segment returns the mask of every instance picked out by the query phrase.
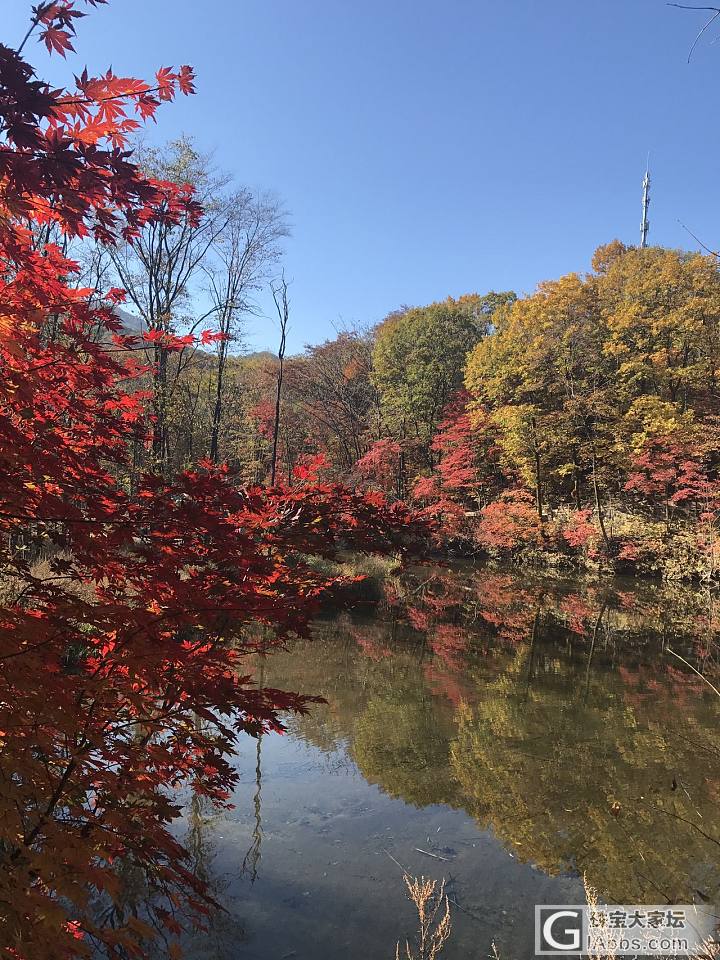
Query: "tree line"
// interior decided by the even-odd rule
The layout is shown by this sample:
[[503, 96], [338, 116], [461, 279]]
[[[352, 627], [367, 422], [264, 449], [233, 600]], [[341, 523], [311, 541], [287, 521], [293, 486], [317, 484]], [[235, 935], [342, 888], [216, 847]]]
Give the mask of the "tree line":
[[[591, 271], [541, 283], [535, 293], [519, 298], [512, 292], [469, 295], [394, 312], [375, 327], [345, 332], [286, 361], [281, 422], [281, 456], [286, 478], [303, 459], [321, 457], [325, 474], [408, 501], [434, 521], [442, 545], [488, 553], [552, 557], [674, 576], [713, 578], [717, 568], [717, 521], [720, 508], [718, 401], [720, 278], [716, 257], [658, 247], [637, 249], [615, 241], [595, 251]], [[248, 412], [262, 436], [268, 432], [270, 409], [258, 404]], [[261, 381], [269, 368], [256, 366]]]
[[[717, 565], [716, 521], [720, 500], [718, 481], [718, 377], [720, 285], [715, 257], [658, 247], [636, 249], [615, 241], [596, 250], [590, 271], [542, 283], [532, 294], [519, 298], [512, 292], [470, 294], [420, 307], [402, 307], [377, 324], [343, 330], [334, 338], [290, 357], [233, 352], [222, 339], [215, 353], [195, 348], [186, 364], [176, 360], [177, 378], [167, 416], [176, 468], [202, 453], [227, 462], [242, 482], [293, 484], [294, 470], [313, 461], [324, 476], [405, 499], [437, 523], [443, 545], [484, 552], [530, 556], [539, 554], [675, 576], [714, 577]], [[273, 212], [273, 244], [263, 250], [263, 269], [276, 260], [283, 221]]]
[[[141, 329], [140, 349], [149, 359], [147, 416], [134, 444], [133, 477], [150, 464], [170, 476], [203, 457], [227, 465], [238, 483], [291, 486], [308, 463], [323, 476], [410, 502], [435, 524], [442, 547], [532, 558], [542, 556], [678, 577], [713, 578], [717, 567], [716, 520], [719, 506], [717, 398], [719, 283], [716, 257], [657, 247], [638, 249], [614, 241], [595, 251], [590, 271], [541, 283], [533, 293], [519, 298], [514, 292], [473, 293], [424, 306], [397, 308], [381, 321], [340, 331], [334, 338], [286, 357], [292, 291], [282, 272], [282, 246], [289, 233], [287, 213], [277, 198], [233, 186], [186, 137], [163, 148], [139, 151], [147, 173], [191, 191], [203, 210], [157, 227], [147, 223], [130, 243], [93, 248], [86, 258], [95, 278], [115, 281], [128, 292], [125, 306]], [[263, 288], [270, 290], [276, 309], [278, 352], [247, 353], [243, 330]], [[196, 338], [206, 325], [216, 332]]]

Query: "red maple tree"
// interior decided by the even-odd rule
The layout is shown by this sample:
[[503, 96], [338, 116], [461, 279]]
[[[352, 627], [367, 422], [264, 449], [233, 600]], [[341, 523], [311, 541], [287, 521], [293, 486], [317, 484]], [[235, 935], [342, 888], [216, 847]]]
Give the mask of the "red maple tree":
[[674, 508], [694, 513], [706, 520], [714, 520], [720, 508], [720, 483], [708, 467], [708, 451], [717, 445], [711, 434], [704, 443], [690, 440], [681, 440], [671, 437], [658, 437], [647, 440], [638, 452], [633, 455], [625, 489], [651, 501], [656, 501], [663, 505], [668, 520]]
[[[76, 22], [83, 14], [75, 1], [63, 0], [34, 7], [29, 32], [18, 51], [0, 45], [0, 561], [0, 954], [15, 960], [86, 957], [103, 950], [111, 959], [156, 955], [155, 937], [173, 940], [187, 921], [198, 922], [212, 905], [205, 887], [190, 871], [186, 852], [167, 828], [179, 811], [172, 788], [187, 783], [219, 804], [227, 803], [235, 778], [231, 758], [237, 732], [281, 728], [280, 711], [305, 708], [302, 697], [257, 687], [243, 668], [243, 655], [258, 648], [257, 632], [242, 625], [266, 624], [276, 641], [303, 631], [331, 583], [306, 566], [305, 554], [332, 555], [340, 542], [364, 549], [405, 549], [411, 518], [405, 507], [314, 480], [271, 491], [238, 488], [226, 469], [203, 464], [171, 481], [149, 473], [129, 485], [129, 447], [137, 437], [148, 441], [147, 397], [131, 386], [142, 369], [112, 310], [123, 294], [78, 288], [78, 267], [52, 237], [87, 237], [104, 244], [132, 238], [142, 223], [199, 212], [189, 188], [147, 179], [133, 162], [125, 138], [177, 92], [192, 93], [192, 70], [162, 68], [151, 83], [108, 74], [77, 77], [75, 90], [56, 90], [37, 78], [21, 52], [34, 30], [52, 53], [71, 51]], [[131, 897], [141, 877], [142, 903]]]
[[383, 438], [374, 442], [366, 453], [357, 462], [354, 469], [360, 479], [376, 488], [401, 495], [403, 482], [403, 467], [402, 463], [403, 447], [399, 442], [389, 438]]
[[412, 491], [413, 499], [423, 505], [422, 512], [424, 516], [435, 521], [437, 532], [441, 542], [455, 539], [472, 541], [480, 509], [501, 492], [504, 479], [498, 464], [498, 451], [492, 429], [479, 407], [471, 412], [471, 397], [462, 389], [453, 398], [446, 408], [432, 443], [432, 449], [437, 456], [437, 464], [433, 473], [417, 478]]

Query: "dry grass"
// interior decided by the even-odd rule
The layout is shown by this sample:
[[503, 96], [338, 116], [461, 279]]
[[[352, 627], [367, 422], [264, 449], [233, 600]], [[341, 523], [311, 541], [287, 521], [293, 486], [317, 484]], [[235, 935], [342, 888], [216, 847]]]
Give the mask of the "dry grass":
[[346, 553], [334, 560], [317, 556], [308, 556], [304, 558], [312, 569], [326, 577], [359, 577], [363, 580], [355, 584], [343, 596], [350, 596], [353, 601], [380, 601], [384, 599], [386, 586], [393, 585], [395, 591], [399, 590], [399, 582], [397, 578], [401, 565], [399, 558], [393, 556], [387, 557], [372, 554]]
[[690, 960], [716, 960], [720, 955], [720, 944], [713, 940], [709, 939], [704, 941], [699, 950]]
[[[77, 576], [72, 574], [57, 575], [49, 558], [43, 558], [33, 563], [30, 567], [29, 573], [21, 576], [7, 576], [4, 571], [0, 571], [0, 603], [8, 606], [19, 602], [38, 588], [50, 584], [73, 596], [78, 597], [92, 604], [96, 602], [97, 598], [94, 587], [89, 584], [83, 584]], [[58, 560], [71, 560], [72, 556], [59, 550], [53, 559]]]
[[[599, 903], [597, 890], [590, 884], [585, 874], [583, 874], [583, 885], [588, 906], [592, 909], [596, 909]], [[616, 955], [612, 951], [601, 956], [596, 954], [589, 954], [590, 960], [603, 960], [603, 958], [610, 960]]]
[[[406, 939], [402, 956], [407, 960], [434, 960], [442, 950], [450, 936], [452, 927], [449, 902], [445, 892], [445, 880], [440, 883], [423, 877], [414, 878], [405, 873], [404, 878], [410, 899], [415, 905], [418, 916], [418, 931], [415, 943], [412, 947]], [[401, 949], [399, 941], [396, 946], [396, 960], [401, 960]]]
[[[720, 960], [720, 943], [707, 938], [696, 952], [687, 958], [687, 960]], [[597, 908], [599, 904], [598, 892], [589, 882], [586, 875], [583, 875], [583, 884], [588, 906], [592, 909]], [[614, 960], [619, 955], [610, 948], [609, 951], [602, 954], [588, 953], [589, 960]], [[491, 946], [490, 960], [501, 960], [501, 956], [494, 941]]]
[[[688, 960], [717, 960], [720, 956], [720, 944], [712, 939], [708, 939], [703, 942], [698, 950], [693, 954], [688, 957]], [[597, 891], [589, 882], [586, 875], [583, 875], [583, 884], [588, 906], [593, 909], [597, 907], [599, 903], [598, 895]], [[589, 954], [590, 960], [613, 960], [617, 956], [617, 952], [611, 950], [601, 955], [597, 954]]]

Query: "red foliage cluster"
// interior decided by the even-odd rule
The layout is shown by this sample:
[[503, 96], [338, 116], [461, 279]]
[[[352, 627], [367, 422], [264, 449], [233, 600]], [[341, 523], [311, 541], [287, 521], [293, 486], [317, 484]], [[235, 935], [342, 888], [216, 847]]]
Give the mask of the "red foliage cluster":
[[[87, 235], [91, 230], [98, 240], [111, 242], [116, 228], [128, 239], [154, 216], [172, 218], [199, 208], [186, 187], [145, 178], [125, 149], [127, 136], [155, 114], [162, 100], [172, 100], [178, 90], [187, 94], [193, 92], [193, 75], [190, 67], [160, 69], [153, 83], [117, 76], [110, 71], [100, 77], [91, 77], [85, 72], [75, 80], [75, 90], [55, 90], [35, 77], [32, 68], [19, 52], [0, 45], [0, 88], [2, 92], [2, 127], [5, 143], [0, 149], [0, 180], [3, 184], [2, 205], [9, 216], [31, 220], [36, 226], [55, 222], [72, 235]], [[39, 3], [34, 9], [31, 28], [38, 27], [49, 50], [70, 51], [76, 20], [84, 15], [72, 1]]]
[[702, 447], [668, 438], [656, 438], [648, 441], [632, 459], [631, 470], [625, 485], [625, 490], [635, 492], [649, 499], [655, 498], [666, 504], [668, 508], [679, 507], [697, 512], [703, 519], [713, 519], [720, 509], [720, 481], [710, 476]]
[[432, 449], [438, 456], [437, 467], [432, 474], [418, 477], [412, 489], [412, 500], [423, 505], [422, 514], [434, 521], [437, 536], [442, 540], [472, 540], [475, 518], [481, 503], [487, 503], [499, 490], [500, 472], [496, 463], [497, 450], [485, 427], [479, 421], [480, 411], [471, 418], [469, 407], [470, 397], [465, 391], [460, 391], [446, 408], [444, 417], [433, 440]]
[[504, 492], [494, 501], [482, 509], [481, 518], [476, 528], [475, 535], [478, 542], [484, 548], [500, 552], [510, 552], [520, 547], [540, 547], [543, 542], [542, 526], [535, 507], [533, 497], [526, 491], [516, 489]]
[[468, 410], [469, 397], [464, 391], [456, 396], [445, 412], [445, 418], [440, 425], [433, 441], [432, 447], [439, 455], [438, 472], [441, 484], [446, 491], [468, 497], [476, 496], [481, 482], [476, 457], [476, 441], [477, 431], [473, 428]]
[[592, 521], [593, 510], [587, 508], [573, 511], [568, 519], [562, 526], [561, 533], [563, 538], [570, 546], [576, 549], [586, 549], [596, 541], [598, 536], [598, 529]]
[[[241, 658], [259, 644], [242, 624], [265, 623], [278, 638], [304, 630], [329, 582], [303, 563], [305, 553], [332, 555], [340, 542], [362, 549], [402, 549], [411, 518], [405, 507], [314, 480], [315, 463], [292, 489], [239, 489], [225, 470], [205, 463], [170, 482], [150, 474], [129, 485], [129, 445], [146, 439], [145, 395], [131, 388], [138, 371], [132, 339], [123, 337], [112, 309], [121, 296], [76, 288], [77, 266], [47, 239], [46, 227], [111, 243], [116, 230], [130, 239], [142, 223], [198, 210], [189, 190], [147, 180], [122, 147], [137, 120], [151, 118], [160, 102], [193, 90], [190, 68], [160, 70], [152, 84], [116, 77], [78, 78], [75, 91], [54, 90], [36, 78], [20, 52], [0, 47], [0, 413], [0, 561], [2, 568], [0, 619], [0, 927], [4, 956], [18, 960], [56, 960], [105, 952], [110, 958], [146, 957], [159, 929], [172, 938], [188, 916], [196, 920], [208, 912], [209, 898], [167, 825], [179, 811], [171, 787], [187, 782], [218, 804], [226, 803], [235, 778], [230, 758], [237, 732], [280, 728], [280, 711], [304, 708], [300, 697], [254, 686]], [[36, 6], [32, 25], [51, 51], [70, 50], [78, 5], [64, 0]], [[125, 909], [133, 871], [142, 873], [147, 901]]]
[[375, 442], [361, 459], [356, 462], [355, 469], [357, 474], [372, 485], [389, 493], [398, 488], [400, 472], [400, 461], [402, 454], [402, 447], [398, 442], [385, 438]]
[[[434, 471], [417, 479], [412, 494], [423, 515], [433, 520], [435, 537], [445, 546], [452, 541], [479, 546], [481, 550], [497, 555], [514, 555], [538, 549], [563, 554], [581, 554], [593, 560], [609, 558], [627, 567], [656, 568], [663, 545], [657, 537], [647, 536], [631, 539], [608, 535], [596, 505], [554, 512], [555, 503], [545, 502], [542, 521], [538, 515], [534, 494], [525, 488], [519, 477], [501, 469], [493, 424], [483, 420], [481, 409], [469, 414], [469, 397], [461, 392], [449, 406], [432, 444], [439, 457]], [[717, 542], [715, 528], [720, 517], [720, 480], [717, 469], [719, 444], [711, 422], [704, 440], [695, 435], [683, 437], [654, 437], [630, 458], [622, 489], [629, 512], [641, 512], [666, 521], [669, 530], [672, 522], [684, 522], [691, 527], [697, 558], [707, 556], [713, 569]]]

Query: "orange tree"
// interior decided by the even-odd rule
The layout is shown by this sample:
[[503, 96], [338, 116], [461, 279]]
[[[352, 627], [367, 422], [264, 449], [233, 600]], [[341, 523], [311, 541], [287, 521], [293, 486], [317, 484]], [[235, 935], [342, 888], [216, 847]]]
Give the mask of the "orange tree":
[[[188, 189], [146, 179], [126, 148], [125, 137], [179, 91], [192, 93], [191, 68], [161, 69], [151, 83], [113, 75], [77, 77], [74, 90], [57, 90], [37, 79], [22, 53], [33, 33], [60, 55], [71, 48], [80, 9], [64, 0], [34, 7], [29, 32], [18, 51], [0, 45], [0, 715], [0, 955], [17, 960], [53, 960], [105, 952], [110, 958], [145, 957], [157, 936], [172, 942], [186, 922], [198, 922], [213, 904], [168, 826], [178, 812], [172, 789], [186, 783], [218, 804], [227, 803], [234, 779], [231, 757], [237, 732], [280, 728], [280, 711], [304, 708], [301, 697], [258, 687], [243, 669], [242, 655], [258, 647], [250, 623], [266, 624], [277, 639], [303, 632], [328, 584], [302, 561], [307, 553], [331, 554], [340, 541], [367, 549], [406, 548], [413, 529], [406, 508], [305, 477], [292, 488], [241, 489], [224, 469], [205, 464], [170, 481], [150, 473], [128, 484], [131, 441], [151, 442], [152, 428], [145, 415], [146, 396], [131, 387], [145, 352], [123, 335], [112, 308], [123, 294], [78, 288], [78, 267], [65, 252], [68, 237], [109, 245], [120, 234], [130, 240], [146, 222], [199, 212]], [[142, 879], [143, 908], [124, 909], [139, 875]], [[170, 351], [183, 343], [169, 336], [163, 346]]]

